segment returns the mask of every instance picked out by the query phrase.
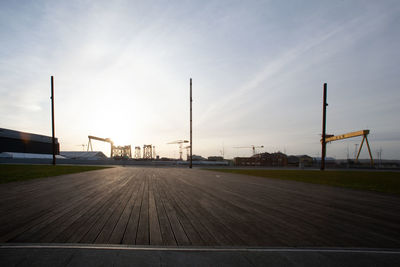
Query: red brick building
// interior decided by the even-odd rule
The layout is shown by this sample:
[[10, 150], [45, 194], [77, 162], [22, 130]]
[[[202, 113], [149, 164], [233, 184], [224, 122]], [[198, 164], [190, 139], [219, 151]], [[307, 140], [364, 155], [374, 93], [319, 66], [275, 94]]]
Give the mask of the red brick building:
[[287, 166], [288, 164], [288, 160], [287, 155], [284, 154], [280, 152], [274, 153], [268, 153], [267, 152], [263, 153], [257, 154], [251, 157], [238, 157], [234, 158], [234, 165], [237, 166]]

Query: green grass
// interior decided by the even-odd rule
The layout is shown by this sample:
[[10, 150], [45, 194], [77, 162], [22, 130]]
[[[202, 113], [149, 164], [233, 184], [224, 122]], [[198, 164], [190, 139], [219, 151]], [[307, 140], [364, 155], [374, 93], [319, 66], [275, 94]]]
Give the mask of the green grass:
[[107, 168], [109, 167], [87, 166], [63, 166], [59, 165], [55, 166], [49, 165], [18, 165], [4, 164], [0, 164], [0, 184], [5, 183], [17, 181], [21, 181], [33, 179], [40, 178], [55, 176], [74, 173], [82, 172], [101, 169]]
[[243, 174], [262, 177], [298, 181], [302, 182], [349, 188], [363, 190], [367, 190], [400, 195], [400, 172], [361, 171], [326, 171], [300, 170], [267, 170], [245, 169], [207, 169], [210, 170], [229, 173]]

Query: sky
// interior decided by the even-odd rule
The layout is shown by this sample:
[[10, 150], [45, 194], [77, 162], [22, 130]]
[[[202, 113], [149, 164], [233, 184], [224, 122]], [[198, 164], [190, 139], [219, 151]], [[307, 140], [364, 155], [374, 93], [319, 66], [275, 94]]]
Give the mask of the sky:
[[[286, 154], [320, 156], [320, 139], [322, 124], [322, 101], [323, 83], [328, 83], [327, 134], [340, 134], [365, 129], [370, 129], [369, 140], [374, 158], [380, 150], [384, 159], [400, 159], [400, 48], [400, 2], [396, 0], [328, 1], [251, 1], [81, 1], [0, 1], [0, 127], [40, 134], [51, 135], [50, 76], [54, 75], [56, 133], [63, 151], [80, 151], [88, 141], [87, 135], [112, 138], [116, 145], [144, 146], [142, 144], [153, 144], [159, 157], [179, 157], [178, 146], [166, 143], [176, 140], [189, 139], [189, 79], [193, 78], [193, 153], [207, 157], [224, 154], [225, 158], [252, 155], [252, 149], [233, 147], [263, 146], [258, 152], [285, 152]], [[338, 158], [354, 157], [355, 145], [360, 144], [362, 137], [329, 143], [326, 156]], [[109, 154], [109, 145], [93, 141], [93, 149]], [[368, 154], [365, 148], [360, 158], [367, 158]]]

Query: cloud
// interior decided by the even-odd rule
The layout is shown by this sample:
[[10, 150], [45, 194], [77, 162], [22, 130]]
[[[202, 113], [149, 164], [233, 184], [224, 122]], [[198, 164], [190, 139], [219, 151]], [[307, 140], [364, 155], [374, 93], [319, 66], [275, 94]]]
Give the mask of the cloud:
[[[200, 4], [191, 2], [168, 5], [130, 1], [106, 2], [70, 2], [58, 3], [49, 1], [33, 5], [32, 10], [11, 8], [0, 38], [5, 44], [0, 56], [0, 109], [4, 125], [12, 125], [13, 119], [22, 118], [30, 120], [39, 114], [47, 120], [49, 100], [49, 75], [55, 75], [58, 124], [65, 141], [71, 144], [81, 143], [90, 130], [107, 135], [123, 132], [126, 138], [136, 144], [150, 139], [162, 143], [187, 136], [187, 93], [189, 76], [194, 77], [195, 95], [195, 128], [199, 143], [203, 137], [205, 150], [210, 149], [225, 138], [236, 143], [245, 143], [250, 137], [255, 141], [281, 137], [277, 145], [290, 134], [290, 139], [295, 132], [307, 143], [307, 132], [319, 132], [319, 122], [313, 106], [319, 96], [320, 82], [325, 79], [337, 79], [337, 83], [353, 82], [361, 76], [353, 76], [356, 70], [370, 77], [372, 69], [361, 65], [345, 74], [326, 66], [341, 61], [337, 66], [354, 66], [358, 61], [354, 55], [361, 48], [370, 53], [369, 39], [393, 34], [397, 29], [386, 27], [393, 24], [396, 9], [380, 8], [379, 4], [360, 9], [358, 4], [331, 4], [318, 5], [318, 10], [297, 9], [288, 15], [284, 7], [270, 3], [210, 2]], [[399, 84], [394, 74], [388, 84]], [[365, 97], [366, 102], [377, 96], [378, 92]], [[387, 103], [395, 111], [393, 96]], [[387, 109], [375, 109], [376, 113], [383, 114]], [[363, 105], [356, 102], [354, 109]], [[347, 118], [349, 124], [354, 122]]]

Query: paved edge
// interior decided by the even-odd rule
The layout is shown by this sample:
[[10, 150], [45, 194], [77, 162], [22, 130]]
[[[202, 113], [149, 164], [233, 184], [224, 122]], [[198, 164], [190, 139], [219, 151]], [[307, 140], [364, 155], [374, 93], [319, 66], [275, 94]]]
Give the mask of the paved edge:
[[0, 261], [6, 266], [90, 266], [200, 266], [238, 266], [242, 267], [267, 266], [349, 266], [353, 267], [364, 266], [400, 266], [400, 249], [350, 248], [332, 248], [290, 247], [286, 248], [282, 247], [180, 247], [146, 246], [106, 245], [78, 244], [58, 244], [18, 243], [8, 244], [0, 243]]
[[393, 254], [400, 254], [400, 248], [397, 249], [393, 248], [375, 248], [341, 247], [229, 247], [217, 246], [197, 247], [189, 246], [191, 247], [171, 246], [143, 246], [127, 245], [105, 244], [91, 244], [69, 243], [70, 244], [56, 243], [0, 243], [0, 249], [78, 249], [101, 250], [126, 250], [149, 251], [167, 251], [186, 252], [184, 251], [193, 252], [269, 252], [310, 252], [355, 253]]

